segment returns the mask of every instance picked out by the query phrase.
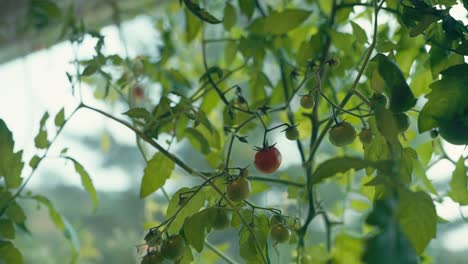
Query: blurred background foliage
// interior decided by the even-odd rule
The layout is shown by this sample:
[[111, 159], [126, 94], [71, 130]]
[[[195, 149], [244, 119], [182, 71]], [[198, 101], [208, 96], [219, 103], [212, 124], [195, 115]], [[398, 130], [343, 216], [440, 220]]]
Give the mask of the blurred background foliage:
[[[95, 29], [97, 38], [86, 37], [84, 49], [88, 49], [80, 59], [91, 59], [100, 36], [104, 36], [103, 53], [110, 55], [113, 47], [120, 56], [132, 58], [132, 65], [145, 76], [139, 84], [144, 90], [146, 98], [137, 101], [125, 98], [133, 89], [135, 83], [122, 81], [125, 70], [103, 66], [104, 71], [114, 77], [110, 85], [122, 85], [122, 89], [110, 89], [105, 74], [91, 74], [83, 79], [83, 97], [117, 115], [125, 112], [129, 105], [151, 108], [158, 99], [159, 92], [170, 87], [182, 94], [192, 94], [191, 88], [204, 72], [200, 43], [196, 41], [197, 32], [184, 21], [191, 18], [194, 26], [199, 24], [175, 1], [57, 1], [58, 9], [40, 4], [48, 1], [33, 0], [29, 1], [6, 1], [0, 13], [0, 61], [6, 64], [9, 60], [27, 58], [41, 52], [51, 56], [61, 56], [56, 46], [63, 45], [62, 38], [81, 30], [81, 20], [86, 29]], [[137, 250], [142, 243], [146, 230], [164, 220], [168, 202], [161, 191], [143, 201], [139, 197], [140, 182], [145, 164], [132, 138], [120, 131], [99, 120], [84, 131], [67, 129], [60, 145], [71, 145], [70, 152], [76, 157], [92, 162], [91, 167], [85, 166], [93, 179], [106, 177], [97, 184], [99, 205], [95, 213], [88, 194], [65, 174], [73, 173], [66, 164], [67, 170], [57, 169], [64, 161], [47, 163], [28, 190], [47, 196], [76, 232], [80, 247], [78, 263], [135, 263], [140, 255]], [[281, 102], [281, 95], [275, 95], [281, 79], [270, 64], [273, 59], [259, 49], [262, 39], [244, 38], [245, 30], [242, 26], [229, 26], [227, 37], [223, 29], [207, 29], [207, 39], [231, 37], [243, 39], [237, 44], [209, 45], [209, 62], [218, 65], [223, 69], [244, 67], [242, 57], [236, 50], [254, 54], [252, 64], [231, 73], [231, 79], [219, 86], [224, 89], [236, 84], [246, 88], [245, 97], [257, 103], [270, 94], [272, 104]], [[334, 181], [328, 181], [320, 185], [317, 192], [334, 217], [347, 224], [334, 228], [335, 248], [332, 253], [339, 263], [359, 263], [362, 222], [372, 206], [361, 183], [370, 179], [349, 171]], [[423, 35], [409, 39], [407, 28], [398, 28], [387, 13], [382, 13], [377, 51], [384, 52], [397, 48], [396, 60], [407, 78], [411, 72], [418, 72], [410, 81], [415, 97], [428, 93], [428, 85], [441, 70], [464, 59], [462, 55], [450, 53], [448, 60], [432, 62], [432, 68], [427, 66], [428, 54], [420, 51], [425, 40]], [[337, 23], [341, 30], [328, 32], [334, 45], [333, 53], [342, 63], [324, 85], [328, 96], [340, 98], [355, 78], [347, 78], [348, 70], [361, 61], [371, 24], [372, 10], [363, 8], [344, 8], [339, 12]], [[67, 240], [54, 226], [45, 207], [24, 199], [21, 204], [27, 213], [26, 225], [28, 229], [17, 233], [16, 245], [23, 253], [26, 263], [65, 263], [69, 261], [71, 253]], [[306, 64], [301, 54], [317, 52], [320, 48], [298, 40], [317, 37], [322, 30], [331, 11], [331, 1], [268, 1], [268, 6], [293, 6], [314, 9], [307, 23], [290, 33], [290, 39], [276, 39], [273, 45], [290, 47], [290, 55], [296, 58], [299, 64]], [[454, 249], [448, 246], [446, 234], [455, 233], [467, 224], [459, 212], [448, 223], [441, 219], [436, 240], [432, 240], [424, 256], [424, 263], [465, 263], [468, 256], [467, 246]], [[304, 218], [304, 206], [300, 204], [305, 198], [305, 193], [292, 187], [268, 186], [256, 183], [258, 189], [269, 188], [268, 192], [252, 196], [254, 202], [280, 208], [287, 214]], [[274, 133], [272, 137], [287, 156], [281, 171], [273, 177], [304, 183], [303, 172], [292, 144], [285, 140], [281, 133]], [[428, 134], [418, 135], [416, 131], [416, 113], [409, 113], [412, 120], [411, 129], [404, 136], [421, 153], [428, 152], [443, 155], [444, 151], [452, 150], [455, 156], [467, 152], [430, 139]], [[219, 160], [216, 155], [205, 157], [198, 150], [203, 146], [193, 146], [191, 141], [185, 139], [173, 147], [180, 158], [201, 171], [216, 166]], [[241, 263], [236, 230], [231, 228], [227, 231], [210, 234], [208, 240], [218, 248]], [[315, 256], [327, 255], [323, 242], [325, 238], [324, 223], [318, 218], [311, 223], [308, 252]], [[438, 193], [446, 193], [453, 165], [446, 164], [428, 175]], [[182, 171], [176, 169], [167, 185], [167, 190], [171, 195], [181, 186], [192, 186], [200, 183], [197, 179], [185, 176]], [[236, 164], [250, 165], [254, 151], [251, 146], [236, 144], [233, 149]], [[271, 254], [277, 263], [289, 263], [295, 244], [278, 246]], [[195, 255], [195, 263], [224, 263], [211, 250]], [[317, 156], [318, 162], [344, 153], [329, 144], [321, 148]], [[226, 1], [202, 1], [216, 17], [222, 17]], [[295, 112], [301, 135], [306, 135], [312, 129], [300, 109]], [[261, 141], [261, 126], [245, 132], [251, 145]], [[362, 153], [361, 144], [356, 140], [345, 152]], [[209, 115], [213, 120], [221, 120], [223, 113], [219, 107]], [[213, 109], [218, 105], [211, 101], [214, 93], [201, 106], [206, 109]], [[72, 28], [67, 22], [67, 9], [72, 11], [76, 24]], [[41, 109], [58, 112], [57, 105], [42, 104]], [[1, 116], [11, 120], [15, 117], [11, 109], [7, 109]], [[112, 189], [115, 184], [113, 174], [119, 171], [119, 188]], [[347, 23], [350, 15], [365, 28]], [[237, 24], [246, 24], [249, 19], [239, 14]], [[360, 119], [347, 116], [347, 120], [359, 127]], [[269, 122], [286, 122], [286, 114]], [[159, 64], [166, 64], [168, 70], [161, 75]], [[329, 106], [323, 103], [318, 111], [329, 112]], [[371, 92], [366, 82], [359, 85], [362, 90]], [[37, 124], [39, 119], [36, 113], [30, 123]], [[433, 72], [437, 63], [443, 64], [438, 72]], [[343, 5], [357, 3], [361, 1], [343, 1]], [[89, 65], [89, 61], [83, 61], [81, 71]], [[66, 91], [72, 91], [66, 82], [62, 82]], [[36, 72], [48, 70], [40, 67], [31, 69]], [[298, 110], [298, 100], [293, 100], [293, 107]], [[426, 183], [417, 182], [421, 188], [428, 188]], [[443, 215], [444, 207], [440, 206], [438, 215]], [[21, 144], [26, 145], [33, 140], [27, 139]], [[442, 205], [446, 198], [438, 196]], [[71, 126], [80, 127], [78, 120]], [[163, 135], [161, 141], [171, 138]], [[77, 50], [69, 47], [68, 53]], [[468, 244], [468, 239], [458, 243]], [[320, 258], [312, 263], [322, 263]], [[457, 9], [464, 9], [460, 2]], [[221, 134], [220, 142], [226, 142]], [[389, 5], [398, 1], [388, 1]], [[442, 50], [437, 55], [444, 56]], [[45, 91], [54, 92], [53, 88]]]

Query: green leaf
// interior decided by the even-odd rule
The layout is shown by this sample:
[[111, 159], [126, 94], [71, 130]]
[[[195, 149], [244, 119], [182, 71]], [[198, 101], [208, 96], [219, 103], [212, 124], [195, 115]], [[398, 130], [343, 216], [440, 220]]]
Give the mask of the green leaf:
[[424, 250], [431, 240], [431, 239], [436, 237], [437, 225], [437, 219], [438, 219], [435, 207], [430, 196], [426, 193], [421, 191], [417, 192], [412, 192], [408, 190], [401, 190], [399, 193], [399, 197], [397, 213], [397, 218], [402, 230], [411, 243], [413, 247], [418, 255], [422, 254]]
[[310, 60], [314, 59], [317, 55], [317, 53], [320, 49], [320, 44], [321, 46], [320, 40], [318, 35], [314, 35], [311, 39], [306, 41], [302, 42], [300, 46], [296, 56], [296, 60], [299, 65], [306, 65]]
[[47, 112], [46, 111], [41, 119], [40, 124], [39, 131], [37, 135], [34, 140], [36, 148], [44, 149], [47, 148], [50, 144], [49, 140], [48, 139], [48, 134], [46, 129], [45, 128], [45, 124], [49, 117], [49, 113]]
[[347, 171], [351, 169], [358, 170], [368, 167], [380, 168], [384, 168], [386, 164], [385, 162], [375, 162], [358, 158], [352, 157], [337, 157], [339, 158], [334, 158], [323, 162], [319, 165], [313, 174], [312, 184], [316, 184], [325, 179], [333, 176], [338, 173], [342, 173]]
[[65, 121], [65, 115], [64, 108], [62, 108], [57, 114], [55, 117], [54, 121], [55, 125], [56, 126], [58, 127], [62, 127], [64, 125]]
[[202, 25], [202, 21], [200, 20], [188, 10], [184, 9], [186, 25], [186, 39], [187, 43], [191, 42], [195, 39], [199, 32]]
[[377, 234], [375, 234], [367, 239], [365, 249], [363, 256], [363, 262], [367, 264], [373, 264], [377, 263], [382, 264], [392, 264], [396, 263], [403, 264], [415, 264], [419, 263], [418, 257], [414, 251], [410, 243], [402, 231], [394, 216], [396, 207], [396, 203], [395, 199], [388, 198], [384, 200], [378, 200], [375, 204], [374, 208], [366, 220], [367, 223], [378, 228]]
[[402, 183], [407, 184], [411, 183], [411, 178], [413, 170], [413, 163], [417, 158], [417, 154], [415, 150], [409, 147], [402, 149], [401, 158], [399, 164], [400, 168], [399, 169], [398, 178]]
[[243, 222], [242, 221], [239, 215], [240, 214], [245, 220], [245, 221], [250, 222], [252, 221], [253, 215], [251, 210], [247, 209], [242, 209], [238, 211], [239, 214], [234, 213], [232, 216], [231, 222], [231, 226], [236, 229], [240, 227]]
[[151, 118], [151, 113], [147, 110], [144, 108], [132, 108], [130, 109], [124, 113], [123, 114], [128, 116], [132, 118], [139, 118], [143, 119], [148, 120]]
[[166, 72], [169, 79], [173, 82], [175, 87], [187, 88], [191, 88], [191, 84], [190, 83], [187, 79], [180, 71], [173, 68], [171, 68]]
[[232, 63], [236, 57], [237, 52], [238, 50], [238, 46], [236, 41], [228, 41], [225, 46], [224, 55], [224, 57], [226, 65], [228, 65], [232, 64]]
[[438, 79], [440, 73], [445, 70], [455, 65], [464, 64], [464, 56], [451, 52], [445, 49], [440, 48], [436, 46], [432, 46], [429, 52], [430, 63], [432, 75], [433, 79]]
[[303, 10], [299, 9], [287, 9], [281, 12], [274, 11], [270, 13], [267, 17], [258, 19], [253, 22], [248, 28], [249, 31], [256, 34], [273, 34], [277, 35], [284, 34], [294, 29], [299, 26], [308, 18], [312, 11]]
[[[334, 247], [332, 252], [333, 254], [332, 259], [333, 259], [332, 263], [361, 264], [363, 262], [360, 261], [364, 246], [362, 239], [355, 237], [350, 234], [344, 233], [338, 234], [335, 238]], [[325, 259], [327, 256], [326, 254], [320, 256]], [[313, 256], [313, 258], [317, 258], [319, 256]], [[323, 263], [329, 263], [330, 261]]]
[[468, 75], [465, 73], [468, 72], [468, 64], [464, 63], [464, 64], [455, 65], [441, 72], [442, 76], [442, 79], [435, 82], [430, 85], [431, 91], [426, 97], [428, 100], [422, 109], [418, 118], [418, 129], [420, 133], [424, 132], [439, 126], [439, 122], [454, 120], [464, 115], [464, 113], [468, 107], [468, 93], [466, 89], [466, 84], [468, 81]]
[[391, 111], [395, 113], [399, 112], [403, 112], [408, 110], [412, 108], [416, 103], [416, 99], [413, 94], [405, 79], [403, 74], [396, 63], [392, 60], [386, 56], [382, 54], [378, 54], [370, 61], [377, 63], [377, 70], [378, 72], [385, 82], [385, 88], [386, 94], [389, 98], [389, 107]]
[[95, 62], [93, 61], [87, 65], [84, 69], [81, 75], [82, 76], [89, 76], [95, 73], [99, 70], [99, 65]]
[[201, 8], [200, 7], [199, 5], [195, 3], [190, 0], [183, 0], [183, 1], [188, 9], [196, 16], [202, 20], [209, 23], [213, 24], [217, 24], [222, 22], [216, 18], [205, 10]]
[[173, 161], [169, 158], [160, 152], [158, 152], [149, 160], [147, 165], [145, 169], [144, 168], [144, 173], [140, 190], [140, 198], [144, 198], [156, 191], [164, 185], [166, 181], [170, 177], [175, 165]]
[[11, 242], [7, 241], [0, 241], [0, 257], [1, 263], [8, 264], [23, 264], [23, 258], [21, 253]]
[[22, 224], [25, 222], [26, 218], [26, 216], [23, 209], [22, 209], [16, 201], [11, 202], [11, 203], [6, 211], [6, 215], [11, 219], [17, 224]]
[[239, 0], [239, 6], [241, 11], [249, 20], [251, 19], [255, 9], [254, 1], [250, 0]]
[[449, 195], [453, 201], [457, 202], [461, 205], [468, 205], [468, 176], [466, 167], [464, 163], [464, 158], [460, 157], [453, 172], [451, 181], [450, 182], [450, 188]]
[[374, 106], [375, 117], [377, 129], [379, 132], [386, 140], [385, 144], [389, 144], [389, 152], [393, 155], [389, 158], [397, 159], [396, 154], [398, 150], [397, 150], [401, 145], [398, 139], [399, 132], [398, 125], [393, 112], [381, 105], [378, 104]]
[[[243, 225], [239, 232], [239, 239], [240, 255], [245, 259], [247, 263], [264, 263], [262, 256], [262, 254], [265, 255], [264, 249], [266, 244], [269, 233], [269, 229], [268, 218], [264, 215], [258, 215], [255, 219], [254, 225], [251, 228], [253, 232], [251, 232], [247, 226]], [[260, 251], [257, 245], [257, 240], [262, 251]]]
[[205, 233], [207, 229], [211, 229], [212, 223], [215, 218], [216, 212], [216, 208], [208, 208], [197, 213], [192, 216], [185, 219], [184, 228], [183, 227], [185, 237], [188, 244], [192, 245], [198, 252], [202, 252], [205, 240]]
[[46, 130], [40, 130], [34, 140], [35, 144], [36, 147], [40, 149], [44, 149], [48, 147], [50, 144], [49, 140], [48, 139], [48, 134]]
[[186, 128], [185, 131], [186, 136], [190, 141], [194, 148], [198, 150], [202, 153], [207, 155], [210, 151], [210, 146], [206, 138], [197, 129], [191, 128]]
[[50, 200], [44, 196], [40, 195], [34, 195], [32, 198], [48, 208], [50, 218], [58, 230], [60, 230], [68, 241], [70, 245], [72, 252], [72, 261], [69, 263], [74, 263], [74, 259], [76, 259], [78, 255], [78, 251], [80, 247], [79, 243], [78, 236], [75, 230], [66, 220], [55, 208]]
[[[214, 67], [211, 67], [201, 76], [199, 80], [201, 83], [210, 81], [209, 80], [209, 76], [213, 75], [211, 74], [216, 74], [215, 76], [219, 79], [221, 79], [223, 76], [223, 70], [217, 66], [212, 66]], [[214, 80], [214, 81], [216, 80], [212, 77]]]
[[433, 23], [439, 20], [440, 18], [441, 17], [430, 14], [425, 14], [423, 17], [415, 27], [411, 29], [410, 36], [413, 37], [414, 37], [422, 33]]
[[48, 208], [50, 218], [54, 224], [61, 232], [65, 232], [65, 224], [62, 216], [55, 208], [49, 199], [44, 196], [40, 195], [36, 195], [32, 197], [34, 199]]
[[68, 157], [66, 158], [70, 160], [73, 162], [75, 170], [80, 176], [81, 178], [81, 182], [83, 186], [90, 196], [93, 202], [93, 206], [94, 210], [96, 210], [98, 205], [98, 200], [97, 193], [93, 184], [90, 176], [83, 166], [77, 161], [72, 158]]
[[433, 184], [428, 178], [426, 174], [426, 170], [419, 160], [414, 160], [413, 163], [414, 170], [414, 174], [419, 182], [418, 184], [422, 186], [423, 187], [422, 189], [427, 191], [437, 196], [438, 194]]
[[[205, 197], [204, 192], [198, 192], [192, 197], [193, 193], [199, 188], [195, 187], [191, 189], [185, 187], [180, 189], [174, 194], [169, 203], [166, 214], [166, 218], [170, 218], [177, 212], [178, 212], [177, 216], [168, 229], [168, 233], [174, 233], [179, 232], [186, 218], [191, 216], [198, 212], [205, 202]], [[182, 194], [182, 200], [180, 199]]]
[[264, 192], [270, 189], [271, 187], [271, 186], [265, 183], [258, 181], [253, 181], [251, 182], [252, 190], [251, 195], [252, 195]]
[[16, 188], [20, 186], [23, 179], [20, 177], [24, 164], [22, 161], [22, 151], [14, 152], [14, 142], [12, 134], [2, 119], [0, 119], [0, 178], [3, 177], [5, 178], [6, 186], [8, 188]]
[[194, 258], [192, 252], [191, 248], [187, 246], [186, 245], [184, 255], [182, 257], [179, 262], [179, 264], [189, 264], [193, 263]]
[[15, 229], [13, 221], [10, 219], [0, 219], [0, 237], [2, 237], [8, 239], [14, 239], [15, 237]]
[[228, 2], [225, 7], [224, 12], [223, 25], [226, 30], [230, 30], [232, 26], [234, 26], [236, 22], [237, 17], [236, 13], [236, 9]]
[[357, 41], [362, 44], [367, 43], [368, 39], [367, 35], [364, 29], [357, 24], [351, 21], [351, 25], [353, 30], [353, 34]]

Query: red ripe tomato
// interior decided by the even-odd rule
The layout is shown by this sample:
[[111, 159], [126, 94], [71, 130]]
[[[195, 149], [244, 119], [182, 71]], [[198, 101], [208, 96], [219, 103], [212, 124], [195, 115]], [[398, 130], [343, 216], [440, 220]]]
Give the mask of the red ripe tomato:
[[279, 167], [281, 163], [282, 159], [281, 153], [280, 153], [276, 147], [269, 147], [258, 151], [255, 156], [255, 160], [254, 162], [257, 169], [258, 170], [264, 173], [272, 173], [276, 171]]

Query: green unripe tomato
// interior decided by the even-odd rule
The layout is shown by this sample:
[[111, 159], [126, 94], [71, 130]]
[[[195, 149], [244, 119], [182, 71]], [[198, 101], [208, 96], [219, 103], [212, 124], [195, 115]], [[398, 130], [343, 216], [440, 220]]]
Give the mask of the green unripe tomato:
[[283, 224], [285, 223], [285, 219], [281, 215], [275, 214], [270, 218], [269, 223], [270, 227], [272, 227], [278, 224]]
[[164, 259], [164, 258], [161, 252], [159, 251], [153, 251], [144, 256], [140, 263], [143, 264], [158, 264], [163, 263]]
[[183, 238], [179, 235], [174, 235], [164, 240], [161, 246], [161, 252], [165, 259], [175, 260], [178, 259], [184, 255], [185, 249], [185, 242]]
[[396, 113], [398, 114], [394, 114], [394, 116], [397, 126], [399, 132], [402, 133], [406, 131], [409, 127], [410, 125], [410, 121], [408, 116], [404, 113]]
[[311, 109], [313, 108], [315, 104], [315, 100], [314, 100], [313, 96], [309, 95], [303, 95], [300, 100], [300, 103], [303, 108], [307, 109]]
[[292, 141], [294, 141], [298, 139], [299, 137], [299, 132], [297, 128], [295, 127], [289, 127], [285, 132], [286, 138]]
[[213, 224], [213, 228], [216, 230], [222, 230], [227, 228], [230, 224], [230, 220], [228, 214], [225, 210], [221, 209], [217, 209], [216, 212], [215, 218]]
[[345, 121], [335, 125], [330, 129], [329, 134], [329, 139], [332, 144], [338, 147], [342, 147], [352, 143], [354, 140], [356, 136], [356, 132], [353, 126], [349, 123]]
[[291, 232], [290, 231], [285, 225], [281, 224], [275, 224], [277, 225], [272, 226], [270, 231], [270, 235], [272, 239], [278, 243], [284, 243], [288, 242], [291, 236]]
[[372, 139], [373, 139], [373, 135], [370, 129], [366, 128], [365, 128], [361, 130], [361, 131], [358, 135], [361, 142], [361, 143], [365, 145], [371, 143]]
[[226, 190], [228, 198], [232, 201], [236, 202], [240, 202], [249, 197], [251, 192], [251, 186], [250, 182], [243, 177], [240, 177], [228, 183]]

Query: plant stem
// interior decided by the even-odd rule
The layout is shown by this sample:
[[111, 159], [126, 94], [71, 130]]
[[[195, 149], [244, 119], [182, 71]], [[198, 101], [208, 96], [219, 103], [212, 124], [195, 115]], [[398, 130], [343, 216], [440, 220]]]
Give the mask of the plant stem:
[[279, 179], [273, 178], [264, 177], [258, 176], [249, 176], [248, 179], [254, 181], [259, 181], [268, 182], [285, 185], [290, 186], [292, 186], [300, 188], [304, 188], [305, 186], [305, 184], [299, 183], [292, 181]]
[[[342, 101], [338, 106], [343, 109], [354, 94], [355, 94], [354, 90], [356, 89], [359, 82], [366, 68], [371, 56], [376, 44], [377, 40], [378, 16], [379, 7], [380, 8], [384, 1], [382, 1], [379, 6], [375, 6], [374, 25], [374, 34], [372, 42], [368, 49], [366, 56], [357, 76], [354, 81], [350, 90]], [[333, 124], [333, 120], [331, 118], [322, 131], [318, 138], [314, 143], [311, 148], [311, 152], [309, 157], [308, 162], [312, 161], [319, 146], [328, 131]]]
[[226, 255], [221, 251], [209, 242], [207, 241], [205, 241], [205, 245], [221, 258], [227, 263], [232, 264], [237, 264], [237, 262], [232, 259], [228, 256]]

